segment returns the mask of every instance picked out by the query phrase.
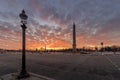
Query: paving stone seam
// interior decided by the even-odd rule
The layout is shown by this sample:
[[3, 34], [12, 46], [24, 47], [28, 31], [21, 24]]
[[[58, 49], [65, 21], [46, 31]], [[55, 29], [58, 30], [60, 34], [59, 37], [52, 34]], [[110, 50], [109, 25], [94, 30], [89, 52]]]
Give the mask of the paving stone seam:
[[105, 56], [108, 60], [108, 62], [109, 60], [111, 64], [119, 71], [120, 71], [120, 67], [112, 61], [109, 57]]

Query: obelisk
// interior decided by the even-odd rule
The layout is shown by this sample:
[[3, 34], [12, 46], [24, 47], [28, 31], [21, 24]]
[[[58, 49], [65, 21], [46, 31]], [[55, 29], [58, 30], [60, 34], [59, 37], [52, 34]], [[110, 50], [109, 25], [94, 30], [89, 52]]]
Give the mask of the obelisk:
[[73, 24], [73, 51], [75, 54], [76, 50], [76, 27], [74, 22]]

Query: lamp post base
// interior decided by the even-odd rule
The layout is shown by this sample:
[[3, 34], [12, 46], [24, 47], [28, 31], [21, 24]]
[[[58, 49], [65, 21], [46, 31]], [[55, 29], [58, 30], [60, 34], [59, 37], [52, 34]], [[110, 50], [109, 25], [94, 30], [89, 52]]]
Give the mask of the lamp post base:
[[17, 79], [18, 75], [18, 73], [12, 73], [1, 76], [0, 75], [0, 80], [54, 80], [56, 79], [49, 78], [45, 76], [40, 75], [29, 72], [30, 77], [23, 78], [21, 79]]
[[30, 75], [26, 72], [22, 72], [18, 75], [17, 79], [21, 79], [30, 77]]

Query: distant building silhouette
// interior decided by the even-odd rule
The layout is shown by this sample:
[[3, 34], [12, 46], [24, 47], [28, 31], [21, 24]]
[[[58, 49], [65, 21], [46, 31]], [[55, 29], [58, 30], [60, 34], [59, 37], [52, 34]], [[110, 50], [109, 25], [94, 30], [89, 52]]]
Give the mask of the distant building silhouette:
[[73, 25], [73, 52], [76, 52], [76, 27], [74, 22]]

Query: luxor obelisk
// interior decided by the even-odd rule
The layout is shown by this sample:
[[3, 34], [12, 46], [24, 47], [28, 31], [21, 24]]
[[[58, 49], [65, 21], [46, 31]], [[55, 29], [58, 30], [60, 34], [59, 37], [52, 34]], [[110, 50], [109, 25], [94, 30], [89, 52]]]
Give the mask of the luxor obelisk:
[[73, 51], [75, 54], [76, 50], [76, 27], [74, 22], [73, 24]]

